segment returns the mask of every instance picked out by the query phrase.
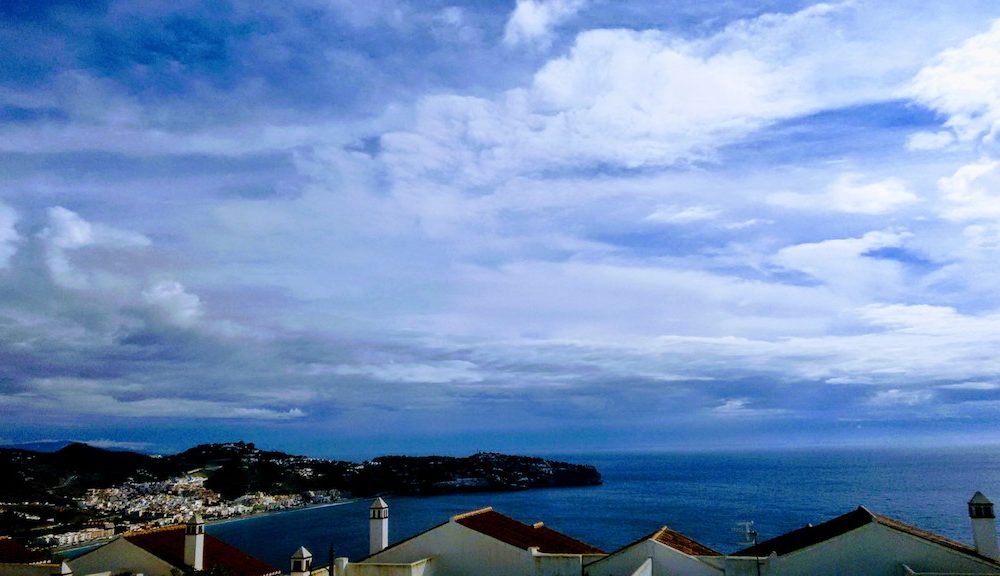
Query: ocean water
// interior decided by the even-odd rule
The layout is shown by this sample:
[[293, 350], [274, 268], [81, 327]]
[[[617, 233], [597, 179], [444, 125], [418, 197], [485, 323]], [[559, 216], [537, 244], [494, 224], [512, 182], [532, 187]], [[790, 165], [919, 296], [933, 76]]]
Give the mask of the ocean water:
[[[605, 478], [602, 486], [423, 497], [388, 497], [390, 544], [446, 521], [452, 515], [487, 506], [527, 523], [540, 522], [610, 552], [666, 525], [724, 553], [745, 547], [738, 522], [753, 521], [761, 541], [804, 525], [819, 523], [863, 505], [871, 510], [970, 544], [971, 530], [965, 502], [979, 489], [1000, 504], [1000, 447], [971, 449], [766, 451], [733, 453], [579, 454], [546, 457], [596, 465]], [[314, 563], [326, 564], [331, 544], [336, 555], [359, 559], [368, 553], [368, 500], [331, 506], [283, 512], [209, 525], [206, 531], [286, 571], [290, 555], [302, 544], [314, 554]]]

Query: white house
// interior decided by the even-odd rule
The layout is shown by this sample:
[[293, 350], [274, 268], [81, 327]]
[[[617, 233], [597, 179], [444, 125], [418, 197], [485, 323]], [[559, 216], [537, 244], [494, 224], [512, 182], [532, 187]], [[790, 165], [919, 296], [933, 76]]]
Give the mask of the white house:
[[[859, 507], [851, 512], [814, 526], [810, 525], [737, 552], [725, 558], [725, 574], [753, 576], [814, 576], [852, 574], [878, 576], [891, 576], [921, 574], [1000, 574], [1000, 562], [988, 555], [996, 550], [996, 529], [987, 535], [984, 528], [978, 528], [977, 537], [980, 550]], [[977, 513], [992, 520], [992, 504], [978, 493], [970, 504], [970, 515], [975, 502]], [[972, 516], [973, 526], [985, 519]]]
[[[601, 550], [547, 527], [540, 522], [528, 526], [489, 507], [454, 516], [447, 521], [412, 537], [375, 552], [366, 558], [354, 563], [345, 558], [336, 558], [332, 576], [458, 576], [487, 574], [495, 576], [581, 576], [583, 565], [606, 555]], [[373, 543], [381, 543], [383, 536], [388, 538], [387, 507], [377, 517], [371, 516], [371, 538]], [[312, 571], [312, 576], [330, 576], [328, 568], [319, 568]], [[371, 510], [383, 510], [385, 503], [378, 499]]]
[[667, 527], [663, 527], [605, 557], [584, 566], [583, 572], [584, 576], [656, 576], [667, 575], [724, 576], [724, 558], [720, 553]]
[[281, 571], [222, 541], [204, 533], [204, 523], [197, 515], [186, 524], [124, 534], [102, 546], [69, 561], [69, 565], [73, 572], [79, 576], [102, 573], [121, 574], [141, 574], [145, 576], [171, 576], [173, 571], [206, 570], [218, 569], [231, 573], [235, 576], [279, 576]]

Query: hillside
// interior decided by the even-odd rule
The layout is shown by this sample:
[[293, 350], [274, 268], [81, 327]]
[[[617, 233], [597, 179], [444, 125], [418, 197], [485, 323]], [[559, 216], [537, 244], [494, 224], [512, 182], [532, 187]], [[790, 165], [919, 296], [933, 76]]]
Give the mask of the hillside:
[[601, 483], [600, 473], [592, 466], [545, 460], [532, 457], [485, 453], [464, 457], [424, 456], [384, 456], [360, 463], [312, 458], [259, 449], [251, 442], [199, 445], [177, 454], [157, 457], [131, 452], [105, 450], [76, 442], [54, 452], [37, 452], [21, 449], [0, 449], [0, 500], [8, 502], [40, 501], [62, 503], [85, 492], [89, 488], [111, 487], [128, 481], [141, 482], [161, 480], [198, 469], [207, 476], [206, 487], [220, 493], [224, 498], [234, 498], [248, 492], [287, 493], [334, 489], [356, 496], [390, 493], [403, 494], [424, 494], [466, 491], [495, 491], [560, 486], [596, 485]]

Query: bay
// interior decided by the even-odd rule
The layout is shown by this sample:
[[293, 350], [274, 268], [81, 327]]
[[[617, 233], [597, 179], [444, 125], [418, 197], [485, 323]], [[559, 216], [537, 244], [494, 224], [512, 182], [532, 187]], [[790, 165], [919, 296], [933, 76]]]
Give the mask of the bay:
[[[1000, 499], [1000, 447], [950, 449], [843, 449], [694, 453], [613, 453], [550, 455], [545, 457], [596, 465], [605, 478], [602, 486], [419, 497], [385, 497], [390, 507], [390, 544], [446, 521], [452, 515], [488, 506], [528, 524], [538, 521], [610, 552], [666, 525], [726, 554], [745, 546], [738, 522], [753, 521], [761, 541], [810, 523], [816, 524], [864, 505], [871, 510], [969, 544], [972, 534], [965, 504], [977, 489], [994, 499]], [[315, 564], [326, 564], [331, 544], [339, 555], [359, 560], [368, 554], [368, 499], [336, 505], [277, 513], [209, 525], [206, 531], [286, 571], [290, 555], [302, 544], [314, 554]]]

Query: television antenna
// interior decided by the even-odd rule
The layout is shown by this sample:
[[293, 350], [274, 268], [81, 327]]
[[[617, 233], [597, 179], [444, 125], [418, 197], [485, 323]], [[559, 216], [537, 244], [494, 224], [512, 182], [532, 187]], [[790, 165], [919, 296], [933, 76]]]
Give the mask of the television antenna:
[[745, 521], [737, 522], [737, 526], [736, 530], [741, 536], [741, 543], [748, 546], [756, 545], [758, 534], [754, 526], [754, 521]]

